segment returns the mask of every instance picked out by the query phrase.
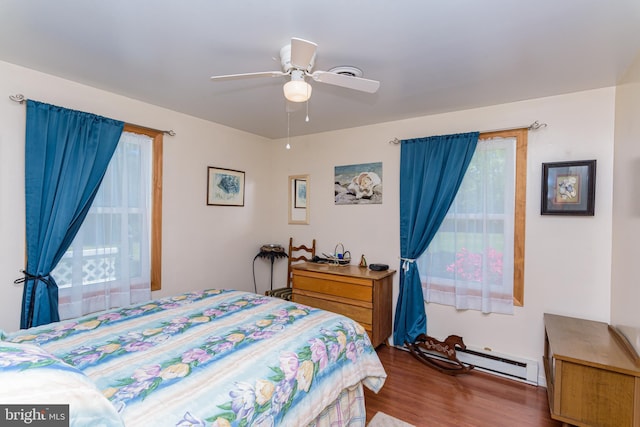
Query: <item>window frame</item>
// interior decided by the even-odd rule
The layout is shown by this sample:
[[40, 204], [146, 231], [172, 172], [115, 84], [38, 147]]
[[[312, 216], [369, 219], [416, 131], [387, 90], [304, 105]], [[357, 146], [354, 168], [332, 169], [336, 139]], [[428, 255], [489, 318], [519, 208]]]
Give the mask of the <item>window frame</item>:
[[[527, 144], [528, 128], [520, 128], [498, 131], [485, 132], [479, 134], [479, 140], [486, 140], [494, 138], [511, 138], [515, 139], [515, 159], [514, 207], [513, 222], [514, 226], [513, 267], [513, 293], [512, 298], [514, 306], [524, 307], [524, 263], [525, 241], [526, 207], [527, 150]], [[453, 285], [439, 280], [431, 283], [432, 288], [443, 290], [449, 290]]]
[[525, 249], [526, 201], [527, 160], [528, 128], [513, 129], [480, 133], [479, 139], [504, 138], [516, 138], [516, 144], [515, 200], [514, 219], [514, 251], [513, 249], [514, 263], [513, 294], [513, 304], [520, 307], [524, 306], [524, 271]]
[[150, 291], [157, 291], [161, 289], [162, 270], [162, 204], [163, 148], [163, 138], [164, 132], [140, 126], [126, 123], [122, 132], [129, 132], [147, 135], [153, 139], [152, 156], [152, 176], [151, 209], [152, 209], [150, 231], [150, 282]]

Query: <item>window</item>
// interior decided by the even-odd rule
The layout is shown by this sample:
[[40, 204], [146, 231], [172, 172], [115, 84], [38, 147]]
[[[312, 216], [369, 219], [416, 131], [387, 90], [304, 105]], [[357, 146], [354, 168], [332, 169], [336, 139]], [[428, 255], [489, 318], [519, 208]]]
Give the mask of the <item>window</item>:
[[144, 301], [150, 299], [150, 290], [160, 290], [162, 171], [162, 133], [126, 124], [124, 130], [92, 206], [75, 239], [52, 274], [59, 286], [59, 308], [61, 319], [70, 318], [97, 311]]
[[417, 261], [426, 301], [452, 305], [462, 309], [476, 309], [485, 312], [512, 312], [513, 305], [522, 306], [524, 291], [524, 248], [527, 129], [514, 130], [481, 134], [476, 151], [452, 206], [428, 249]]

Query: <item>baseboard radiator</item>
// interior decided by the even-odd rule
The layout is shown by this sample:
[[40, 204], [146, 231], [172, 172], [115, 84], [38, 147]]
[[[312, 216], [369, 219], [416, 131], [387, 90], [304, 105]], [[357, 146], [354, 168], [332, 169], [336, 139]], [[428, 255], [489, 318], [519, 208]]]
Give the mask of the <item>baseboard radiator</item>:
[[[474, 365], [475, 369], [500, 376], [538, 386], [538, 363], [534, 360], [517, 357], [509, 355], [500, 354], [490, 350], [474, 348], [468, 345], [466, 350], [462, 350], [458, 349], [456, 354], [458, 359], [463, 363]], [[446, 362], [447, 359], [435, 353], [430, 353]]]

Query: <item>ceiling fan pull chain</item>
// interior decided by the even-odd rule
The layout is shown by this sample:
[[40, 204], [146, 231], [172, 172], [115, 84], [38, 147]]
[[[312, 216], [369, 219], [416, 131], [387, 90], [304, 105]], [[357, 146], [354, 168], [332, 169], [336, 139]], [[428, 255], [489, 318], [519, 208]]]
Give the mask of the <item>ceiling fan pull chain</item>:
[[306, 115], [305, 122], [309, 122], [310, 121], [309, 116], [309, 97], [310, 97], [308, 92], [309, 90], [307, 86], [307, 92], [306, 109]]
[[287, 143], [285, 148], [288, 150], [291, 148], [290, 143], [290, 112], [287, 112]]

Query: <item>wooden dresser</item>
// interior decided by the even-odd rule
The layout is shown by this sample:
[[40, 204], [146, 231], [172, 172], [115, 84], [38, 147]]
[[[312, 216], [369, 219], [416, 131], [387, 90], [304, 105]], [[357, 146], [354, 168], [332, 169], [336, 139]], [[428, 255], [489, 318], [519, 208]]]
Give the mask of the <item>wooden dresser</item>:
[[586, 320], [550, 314], [544, 314], [545, 338], [544, 362], [551, 417], [562, 422], [581, 426], [640, 427], [640, 365], [636, 364], [633, 357], [606, 323]]
[[395, 270], [379, 271], [373, 271], [363, 267], [347, 265], [342, 266], [312, 263], [303, 263], [292, 266], [293, 286], [293, 301], [314, 307], [323, 309], [344, 315], [360, 323], [368, 333], [374, 347], [386, 341], [392, 332], [392, 281]]

